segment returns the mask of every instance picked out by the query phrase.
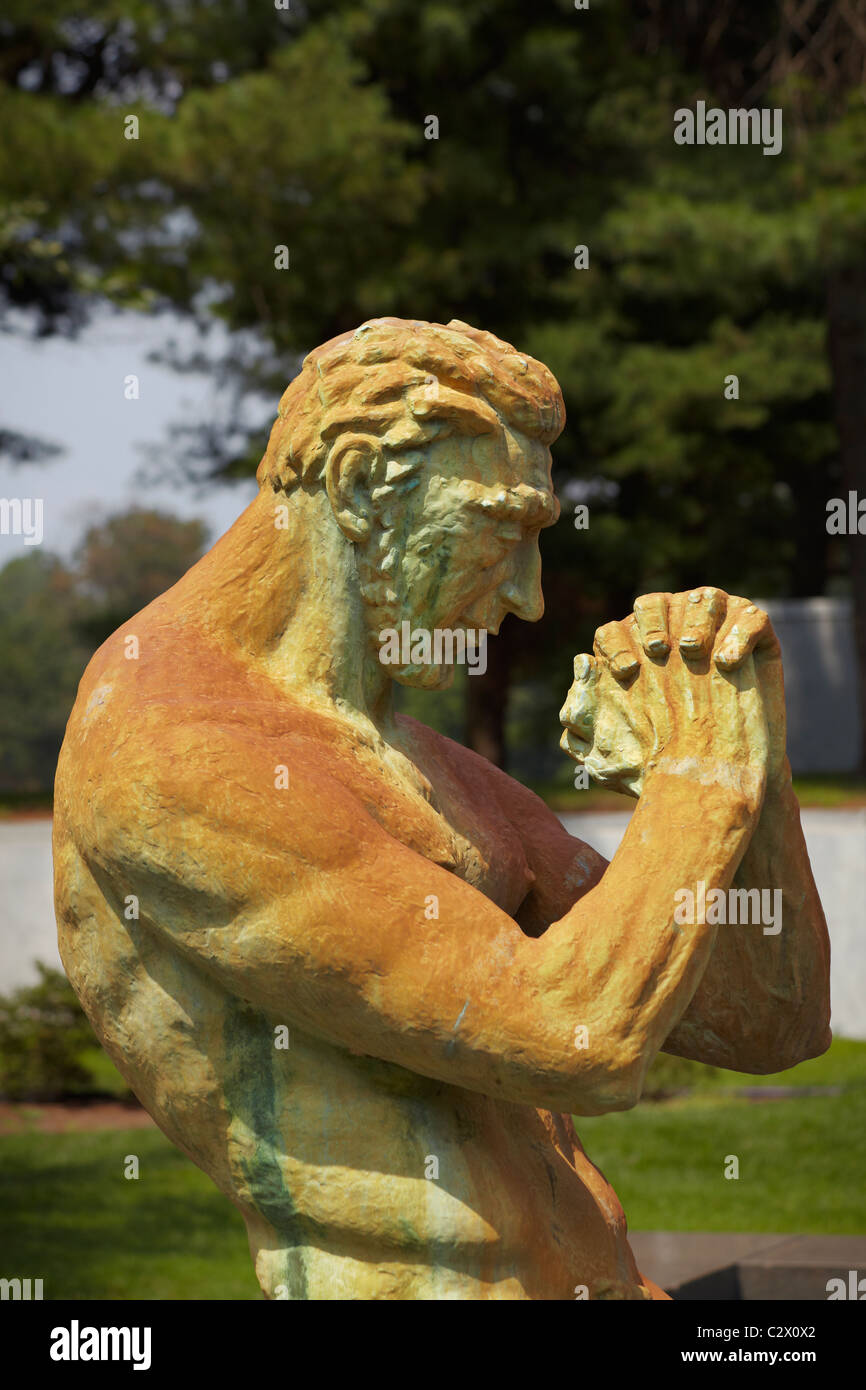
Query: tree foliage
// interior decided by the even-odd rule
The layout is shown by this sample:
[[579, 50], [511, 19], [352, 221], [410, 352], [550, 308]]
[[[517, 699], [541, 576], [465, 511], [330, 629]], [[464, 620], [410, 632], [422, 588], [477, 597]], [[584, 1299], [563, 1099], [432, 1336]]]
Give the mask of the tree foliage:
[[[708, 582], [758, 596], [818, 593], [844, 585], [848, 556], [825, 533], [824, 504], [843, 487], [833, 369], [826, 345], [830, 281], [862, 265], [866, 214], [866, 110], [857, 81], [866, 47], [848, 6], [817, 0], [805, 17], [787, 0], [719, 4], [711, 22], [697, 0], [669, 10], [651, 0], [611, 0], [577, 12], [570, 0], [439, 0], [316, 0], [284, 12], [246, 0], [105, 0], [86, 9], [66, 0], [43, 13], [14, 0], [0, 31], [0, 118], [12, 135], [0, 153], [0, 289], [8, 309], [27, 310], [39, 331], [72, 330], [100, 298], [139, 308], [166, 305], [202, 324], [219, 318], [232, 342], [218, 369], [223, 401], [217, 417], [177, 434], [174, 468], [201, 479], [249, 475], [264, 447], [269, 412], [254, 431], [238, 434], [241, 401], [278, 396], [307, 349], [370, 316], [385, 314], [479, 323], [547, 361], [563, 385], [569, 424], [555, 451], [558, 487], [568, 502], [589, 501], [590, 529], [577, 533], [566, 521], [543, 539], [548, 614], [534, 632], [507, 620], [497, 680], [547, 672], [559, 695], [571, 652], [589, 643], [595, 622], [624, 612], [637, 592]], [[697, 102], [783, 107], [784, 151], [768, 158], [759, 147], [676, 146], [672, 113]], [[138, 114], [139, 139], [124, 139], [124, 119]], [[576, 246], [588, 247], [588, 268], [575, 268]], [[724, 395], [729, 377], [738, 377], [738, 398]]]
[[75, 578], [82, 609], [79, 625], [81, 631], [99, 645], [133, 615], [174, 584], [202, 555], [208, 531], [200, 520], [182, 521], [165, 513], [144, 508], [133, 508], [88, 528], [77, 555]]
[[72, 566], [40, 549], [6, 563], [0, 576], [0, 790], [35, 791], [52, 787], [57, 756], [83, 669], [95, 649], [124, 622], [178, 580], [201, 555], [208, 534], [200, 520], [184, 521], [150, 509], [134, 508], [89, 528]]

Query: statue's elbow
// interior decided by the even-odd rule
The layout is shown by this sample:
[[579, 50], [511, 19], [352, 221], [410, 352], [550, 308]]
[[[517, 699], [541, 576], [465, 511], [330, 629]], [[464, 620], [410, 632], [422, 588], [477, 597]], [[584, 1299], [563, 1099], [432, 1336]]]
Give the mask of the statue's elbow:
[[833, 1036], [828, 1018], [821, 1028], [817, 1029], [797, 1050], [797, 1054], [794, 1061], [788, 1064], [793, 1065], [819, 1057], [826, 1053], [832, 1044]]
[[807, 1034], [803, 1030], [801, 1020], [799, 1028], [792, 1028], [788, 1035], [780, 1038], [776, 1046], [769, 1049], [762, 1058], [761, 1073], [768, 1074], [786, 1071], [806, 1061], [822, 1056], [830, 1048], [833, 1038], [828, 1016], [820, 1020]]
[[615, 1060], [595, 1075], [581, 1089], [580, 1104], [572, 1107], [574, 1113], [589, 1116], [628, 1110], [636, 1106], [641, 1097], [645, 1069], [637, 1063], [625, 1063]]

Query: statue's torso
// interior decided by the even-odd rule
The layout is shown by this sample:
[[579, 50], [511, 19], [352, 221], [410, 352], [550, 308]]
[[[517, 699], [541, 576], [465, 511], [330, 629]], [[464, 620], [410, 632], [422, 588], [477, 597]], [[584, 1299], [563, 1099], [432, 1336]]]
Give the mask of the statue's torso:
[[[583, 1154], [569, 1120], [524, 1106], [504, 1103], [323, 1042], [285, 1018], [271, 1017], [226, 993], [164, 935], [146, 930], [118, 910], [125, 897], [122, 865], [96, 867], [77, 820], [76, 803], [86, 776], [82, 721], [102, 716], [94, 688], [110, 708], [112, 677], [103, 670], [97, 683], [85, 676], [58, 772], [55, 842], [57, 907], [62, 957], [106, 1047], [161, 1126], [244, 1210], [262, 1284], [272, 1297], [571, 1298], [585, 1284], [591, 1297], [646, 1297], [627, 1244], [622, 1210], [611, 1188]], [[465, 879], [514, 916], [534, 882], [517, 829], [480, 782], [476, 759], [461, 772], [459, 750], [431, 733], [406, 727], [402, 749], [421, 772], [422, 790], [362, 752], [358, 764], [365, 804], [395, 838]], [[202, 798], [208, 797], [207, 739], [202, 740]], [[288, 1047], [275, 1046], [275, 1028], [288, 1028]], [[195, 699], [179, 670], [177, 688]], [[286, 717], [275, 692], [273, 718]]]

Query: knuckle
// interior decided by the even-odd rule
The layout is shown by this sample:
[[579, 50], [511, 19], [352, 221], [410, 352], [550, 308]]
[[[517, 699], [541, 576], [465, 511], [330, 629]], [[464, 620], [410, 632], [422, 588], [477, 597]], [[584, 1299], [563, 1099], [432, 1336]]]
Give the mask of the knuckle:
[[752, 645], [764, 634], [772, 631], [768, 615], [760, 610], [755, 610], [754, 612], [746, 615], [741, 620], [740, 625], [745, 638], [751, 641]]
[[625, 645], [625, 633], [619, 622], [610, 622], [596, 630], [596, 642], [603, 652], [608, 652], [612, 653]]
[[635, 614], [641, 614], [648, 611], [654, 615], [664, 608], [665, 600], [665, 595], [659, 592], [652, 592], [637, 597], [634, 601], [633, 607]]

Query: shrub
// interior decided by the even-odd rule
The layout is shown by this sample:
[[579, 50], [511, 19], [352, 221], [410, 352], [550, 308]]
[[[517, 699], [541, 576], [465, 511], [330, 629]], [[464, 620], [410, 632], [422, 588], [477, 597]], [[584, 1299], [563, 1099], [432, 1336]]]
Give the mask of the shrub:
[[40, 978], [37, 984], [17, 989], [7, 996], [0, 996], [0, 1095], [7, 1100], [50, 1100], [73, 1094], [104, 1093], [104, 1086], [95, 1085], [91, 1059], [102, 1052], [70, 983], [62, 972], [37, 963]]

